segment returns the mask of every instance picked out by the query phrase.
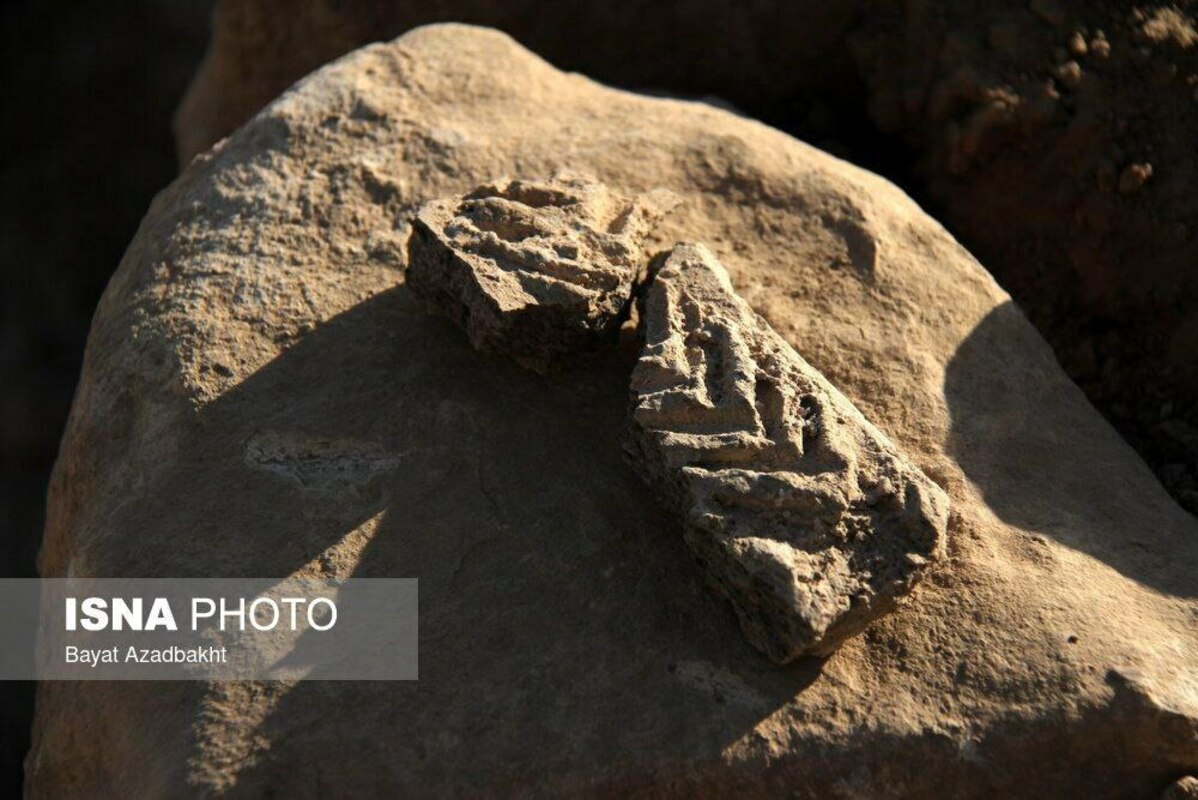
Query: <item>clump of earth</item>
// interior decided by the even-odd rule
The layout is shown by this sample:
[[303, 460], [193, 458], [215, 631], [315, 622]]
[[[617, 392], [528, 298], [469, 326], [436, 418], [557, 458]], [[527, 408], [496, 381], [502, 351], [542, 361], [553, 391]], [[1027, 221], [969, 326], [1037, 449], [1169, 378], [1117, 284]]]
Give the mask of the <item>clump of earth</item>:
[[1198, 200], [1193, 191], [1198, 171], [1193, 149], [1198, 127], [1198, 36], [1193, 2], [1128, 4], [1033, 0], [1029, 4], [924, 3], [919, 10], [898, 10], [893, 3], [871, 3], [868, 24], [849, 39], [867, 85], [870, 115], [883, 131], [902, 137], [919, 155], [918, 180], [944, 221], [992, 271], [1050, 342], [1066, 371], [1148, 462], [1173, 496], [1191, 511], [1198, 511], [1198, 276]]

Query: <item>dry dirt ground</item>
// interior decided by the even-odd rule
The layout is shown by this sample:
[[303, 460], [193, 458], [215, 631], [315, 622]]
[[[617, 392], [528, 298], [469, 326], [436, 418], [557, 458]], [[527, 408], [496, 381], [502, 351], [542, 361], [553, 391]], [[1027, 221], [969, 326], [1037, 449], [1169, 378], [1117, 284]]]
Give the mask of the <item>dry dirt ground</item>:
[[913, 4], [873, 3], [868, 24], [849, 41], [868, 85], [870, 116], [882, 131], [901, 136], [918, 154], [916, 186], [927, 193], [937, 214], [998, 278], [1053, 345], [1063, 366], [1096, 405], [1146, 459], [1167, 488], [1190, 512], [1198, 511], [1198, 199], [1198, 36], [1194, 2], [1128, 3], [1039, 0], [1016, 4], [973, 1]]

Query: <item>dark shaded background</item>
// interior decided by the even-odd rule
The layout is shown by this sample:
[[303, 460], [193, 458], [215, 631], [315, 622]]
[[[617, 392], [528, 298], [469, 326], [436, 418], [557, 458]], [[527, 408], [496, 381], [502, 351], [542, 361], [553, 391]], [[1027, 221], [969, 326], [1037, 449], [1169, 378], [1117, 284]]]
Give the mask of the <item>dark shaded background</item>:
[[[154, 194], [173, 178], [176, 168], [170, 117], [205, 48], [211, 4], [205, 0], [159, 0], [117, 3], [24, 1], [4, 3], [0, 16], [0, 101], [3, 105], [0, 156], [0, 514], [2, 577], [32, 577], [43, 520], [45, 488], [76, 383], [93, 308]], [[5, 796], [19, 796], [33, 702], [33, 683], [9, 683], [0, 688], [0, 789]]]

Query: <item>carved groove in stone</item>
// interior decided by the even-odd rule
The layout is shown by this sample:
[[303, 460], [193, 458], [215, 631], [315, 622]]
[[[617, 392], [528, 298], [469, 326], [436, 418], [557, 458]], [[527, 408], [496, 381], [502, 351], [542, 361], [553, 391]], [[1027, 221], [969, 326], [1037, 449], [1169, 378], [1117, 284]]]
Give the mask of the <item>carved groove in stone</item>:
[[683, 515], [687, 542], [713, 586], [731, 601], [748, 640], [781, 664], [806, 654], [826, 654], [888, 610], [914, 585], [928, 563], [943, 554], [949, 499], [736, 294], [724, 269], [704, 246], [683, 244], [667, 255], [641, 299], [641, 320], [646, 340], [632, 379], [632, 422], [626, 448], [634, 465]]
[[645, 259], [640, 246], [655, 221], [678, 202], [673, 194], [660, 190], [628, 200], [601, 184], [577, 178], [561, 177], [542, 182], [513, 180], [480, 187], [463, 197], [432, 202], [420, 208], [413, 221], [406, 281], [411, 290], [459, 323], [478, 350], [509, 355], [523, 365], [540, 372], [550, 371], [563, 357], [585, 348], [618, 328], [626, 312], [634, 286], [643, 275]]

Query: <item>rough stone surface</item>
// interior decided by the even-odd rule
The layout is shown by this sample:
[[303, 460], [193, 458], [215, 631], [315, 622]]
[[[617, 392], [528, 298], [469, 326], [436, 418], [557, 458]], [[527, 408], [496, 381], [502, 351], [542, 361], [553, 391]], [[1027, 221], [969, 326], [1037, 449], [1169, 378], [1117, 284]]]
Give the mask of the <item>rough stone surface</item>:
[[226, 136], [302, 76], [362, 45], [399, 35], [419, 25], [447, 21], [484, 25], [508, 32], [555, 65], [623, 86], [732, 98], [755, 96], [774, 102], [803, 95], [814, 87], [840, 86], [852, 61], [842, 42], [864, 0], [830, 3], [817, 0], [732, 4], [718, 0], [661, 0], [636, 6], [595, 0], [547, 3], [530, 0], [425, 0], [415, 3], [392, 0], [343, 0], [337, 3], [288, 0], [227, 0], [216, 4], [210, 49], [178, 111], [175, 129], [184, 162]]
[[[853, 797], [1150, 796], [1197, 769], [1198, 527], [1062, 373], [1048, 347], [983, 268], [893, 185], [762, 125], [704, 105], [629, 95], [556, 70], [500, 34], [459, 26], [436, 26], [361, 50], [315, 73], [201, 158], [155, 200], [99, 306], [52, 484], [40, 563], [43, 574], [187, 576], [383, 575], [420, 577], [421, 681], [405, 683], [198, 684], [66, 683], [40, 685], [28, 788], [31, 798], [101, 796], [643, 795]], [[564, 381], [479, 355], [448, 320], [426, 314], [403, 283], [409, 218], [421, 205], [508, 175], [552, 175], [565, 168], [588, 173], [626, 197], [663, 186], [683, 199], [650, 238], [654, 250], [679, 241], [706, 241], [746, 300], [951, 497], [947, 556], [904, 604], [827, 657], [778, 667], [745, 641], [730, 605], [705, 589], [675, 519], [623, 461], [632, 341]]]
[[578, 177], [544, 181], [512, 180], [477, 188], [463, 197], [435, 201], [422, 207], [412, 222], [406, 281], [411, 290], [459, 324], [479, 351], [511, 355], [519, 364], [543, 373], [573, 361], [600, 338], [613, 338], [627, 312], [635, 282], [643, 276], [646, 260], [640, 245], [653, 223], [677, 201], [668, 191], [627, 200], [604, 186]]
[[943, 491], [900, 454], [892, 443], [738, 297], [725, 270], [703, 244], [676, 246], [659, 268], [640, 305], [645, 345], [632, 377], [632, 422], [628, 448], [634, 465], [683, 513], [687, 542], [714, 587], [731, 601], [749, 641], [776, 661], [787, 663], [802, 655], [831, 653], [845, 638], [859, 632], [911, 590], [929, 562], [942, 556], [949, 503]]
[[557, 66], [626, 87], [723, 98], [750, 115], [903, 179], [994, 273], [1053, 346], [1066, 371], [1145, 458], [1175, 498], [1198, 514], [1198, 261], [1198, 161], [1192, 157], [1198, 126], [1198, 2], [1054, 0], [1047, 15], [1035, 3], [986, 0], [848, 0], [844, 2], [669, 0], [634, 5], [588, 0], [549, 4], [527, 0], [339, 0], [219, 0], [208, 55], [179, 111], [176, 127], [182, 157], [187, 159], [228, 133], [305, 73], [354, 48], [432, 21], [451, 20], [491, 25], [506, 31]]

